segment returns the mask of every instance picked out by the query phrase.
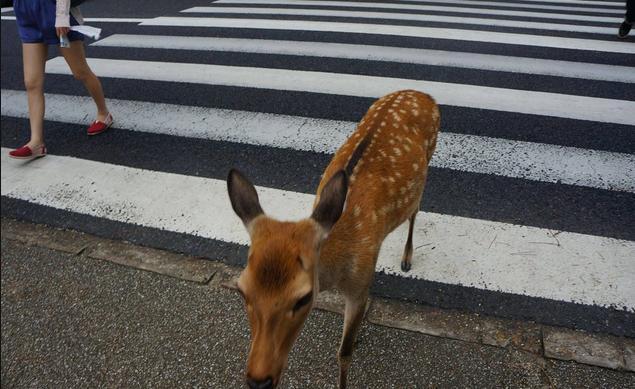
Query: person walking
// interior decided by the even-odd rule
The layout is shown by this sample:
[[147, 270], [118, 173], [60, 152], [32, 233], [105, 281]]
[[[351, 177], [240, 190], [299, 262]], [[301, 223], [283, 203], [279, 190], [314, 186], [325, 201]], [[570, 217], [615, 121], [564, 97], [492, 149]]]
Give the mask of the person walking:
[[626, 11], [625, 18], [623, 22], [620, 26], [618, 32], [618, 38], [626, 38], [631, 31], [632, 25], [635, 20], [635, 0], [626, 0]]
[[71, 0], [14, 0], [13, 5], [23, 50], [24, 82], [28, 100], [29, 116], [31, 136], [29, 142], [23, 146], [10, 152], [10, 157], [21, 159], [32, 159], [45, 156], [47, 152], [44, 140], [44, 122], [45, 100], [43, 87], [44, 83], [45, 67], [49, 45], [60, 45], [60, 51], [76, 79], [82, 82], [93, 99], [97, 109], [96, 119], [87, 129], [87, 135], [97, 135], [107, 130], [113, 124], [113, 118], [107, 107], [101, 83], [87, 63], [83, 43], [83, 35], [69, 29], [73, 25], [83, 24], [83, 19], [78, 7], [71, 7]]

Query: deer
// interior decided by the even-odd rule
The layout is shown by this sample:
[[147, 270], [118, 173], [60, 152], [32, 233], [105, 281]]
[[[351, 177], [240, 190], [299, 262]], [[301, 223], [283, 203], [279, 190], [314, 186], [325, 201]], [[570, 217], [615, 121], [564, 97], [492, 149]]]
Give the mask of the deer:
[[357, 334], [363, 320], [381, 246], [387, 235], [407, 220], [409, 224], [408, 234], [401, 262], [401, 270], [410, 271], [413, 252], [413, 228], [423, 194], [428, 172], [428, 166], [434, 152], [440, 123], [440, 112], [435, 100], [427, 94], [413, 90], [403, 90], [386, 95], [373, 103], [352, 134], [334, 155], [321, 178], [310, 217], [297, 221], [281, 221], [264, 214], [254, 185], [239, 171], [231, 168], [227, 179], [228, 193], [232, 208], [244, 225], [250, 238], [247, 263], [233, 285], [243, 297], [251, 331], [250, 346], [246, 368], [246, 385], [252, 389], [274, 388], [278, 386], [287, 363], [289, 353], [314, 305], [319, 291], [335, 289], [343, 296], [345, 302], [343, 332], [338, 352], [339, 372], [338, 385], [345, 389]]

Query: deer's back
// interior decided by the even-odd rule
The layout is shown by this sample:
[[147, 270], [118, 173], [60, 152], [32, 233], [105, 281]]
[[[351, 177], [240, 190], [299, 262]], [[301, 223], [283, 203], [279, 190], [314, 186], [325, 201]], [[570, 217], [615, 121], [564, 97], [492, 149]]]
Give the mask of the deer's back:
[[333, 174], [346, 167], [356, 148], [366, 139], [366, 147], [352, 171], [346, 206], [343, 213], [323, 247], [323, 256], [327, 262], [332, 258], [343, 259], [348, 256], [377, 251], [386, 235], [403, 222], [418, 209], [426, 178], [428, 165], [435, 148], [439, 126], [439, 109], [432, 97], [420, 92], [407, 90], [393, 93], [378, 100], [373, 104], [360, 122], [356, 130], [334, 156], [323, 176], [318, 193]]

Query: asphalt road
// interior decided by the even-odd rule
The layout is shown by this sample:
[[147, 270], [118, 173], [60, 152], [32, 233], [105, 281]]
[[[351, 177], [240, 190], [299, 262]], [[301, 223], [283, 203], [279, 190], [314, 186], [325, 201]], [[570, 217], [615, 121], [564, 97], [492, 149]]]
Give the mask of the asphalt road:
[[[248, 346], [249, 333], [240, 297], [234, 292], [124, 267], [81, 256], [75, 256], [41, 248], [27, 247], [2, 238], [1, 260], [2, 272], [1, 302], [2, 312], [2, 388], [23, 387], [51, 388], [70, 387], [191, 387], [238, 388], [243, 386], [243, 366]], [[635, 385], [635, 374], [564, 362], [542, 359], [522, 352], [439, 338], [368, 324], [364, 324], [350, 374], [351, 388], [492, 388], [496, 387], [625, 388]], [[337, 367], [335, 354], [343, 321], [339, 315], [321, 311], [313, 311], [290, 357], [288, 373], [283, 383], [284, 388], [322, 388], [335, 386]]]

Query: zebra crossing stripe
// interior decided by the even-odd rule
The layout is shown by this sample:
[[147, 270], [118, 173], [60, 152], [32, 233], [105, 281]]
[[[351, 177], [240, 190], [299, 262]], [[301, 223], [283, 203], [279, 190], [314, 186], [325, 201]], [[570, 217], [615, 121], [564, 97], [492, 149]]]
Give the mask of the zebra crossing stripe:
[[[539, 181], [582, 186], [619, 191], [635, 192], [635, 155], [584, 149], [452, 133], [447, 129], [443, 129], [439, 136], [437, 150], [431, 166], [470, 172], [489, 174]], [[109, 99], [109, 105], [117, 117], [117, 126], [128, 130], [258, 145], [332, 154], [354, 130], [356, 123], [350, 122], [241, 111], [134, 101]], [[93, 110], [92, 99], [85, 97], [47, 94], [47, 119], [60, 122], [81, 124], [91, 121], [85, 114]], [[22, 103], [26, 98], [25, 92], [20, 91], [2, 90], [2, 116], [28, 118], [27, 107]]]
[[[140, 23], [151, 19], [147, 18], [90, 18], [84, 18], [84, 22], [111, 23]], [[0, 20], [16, 20], [16, 16], [2, 16]]]
[[402, 36], [433, 39], [454, 40], [474, 42], [484, 42], [514, 45], [547, 47], [554, 48], [631, 54], [635, 54], [635, 46], [629, 42], [559, 37], [538, 35], [444, 28], [361, 23], [349, 23], [296, 20], [225, 18], [185, 17], [158, 17], [142, 22], [143, 26], [168, 26], [229, 28], [301, 31], [309, 31], [332, 32]]
[[333, 7], [356, 8], [367, 8], [401, 10], [412, 10], [428, 12], [463, 13], [472, 14], [519, 17], [583, 21], [613, 23], [619, 22], [622, 18], [615, 16], [600, 16], [575, 14], [571, 12], [565, 13], [539, 12], [498, 9], [488, 8], [476, 8], [413, 4], [395, 3], [356, 2], [328, 1], [298, 0], [219, 0], [212, 4], [231, 5], [237, 4], [244, 5], [268, 5], [291, 6], [310, 6]]
[[[582, 5], [600, 5], [608, 7], [618, 7], [623, 8], [625, 3], [621, 2], [598, 1], [586, 0], [523, 0], [522, 3], [516, 3], [518, 8], [524, 6], [526, 2], [543, 3], [573, 4]], [[419, 3], [425, 3], [428, 1], [422, 0], [400, 0], [404, 2]], [[438, 3], [454, 3], [454, 0], [434, 0], [431, 2]], [[469, 4], [473, 4], [480, 3], [479, 1], [470, 1]], [[491, 2], [494, 4], [500, 4], [500, 2]], [[505, 4], [513, 4], [508, 2]]]
[[[374, 76], [280, 69], [200, 64], [126, 60], [118, 60], [93, 58], [88, 61], [92, 69], [102, 77], [191, 83], [318, 93], [377, 98], [396, 90], [413, 89], [424, 91], [435, 97], [439, 104], [568, 118], [620, 124], [635, 125], [635, 115], [629, 114], [635, 111], [635, 102], [630, 101], [490, 87]], [[62, 57], [56, 57], [47, 62], [46, 72], [56, 74], [70, 74], [70, 70]]]
[[375, 12], [339, 10], [296, 9], [280, 8], [255, 8], [233, 7], [194, 7], [180, 12], [186, 13], [242, 14], [259, 15], [270, 15], [315, 16], [370, 19], [405, 20], [410, 21], [467, 24], [489, 26], [546, 30], [614, 35], [616, 32], [614, 27], [604, 27], [577, 25], [511, 20], [504, 20], [450, 16], [401, 13]]
[[324, 57], [395, 62], [496, 71], [609, 81], [635, 83], [635, 72], [632, 67], [567, 61], [461, 52], [369, 45], [363, 45], [323, 42], [275, 40], [185, 36], [114, 34], [92, 44], [92, 46], [183, 50], [218, 51]]
[[[554, 10], [586, 12], [599, 13], [613, 13], [618, 14], [623, 13], [623, 10], [612, 8], [603, 7], [599, 8], [589, 7], [579, 7], [568, 5], [529, 4], [524, 3], [512, 2], [483, 1], [478, 0], [434, 0], [433, 3], [453, 4], [464, 5], [485, 6], [489, 6], [505, 8], [524, 8], [531, 9]], [[418, 0], [405, 0], [406, 2], [415, 3], [426, 3]], [[580, 4], [587, 4], [585, 3], [577, 3]]]
[[[620, 310], [634, 310], [635, 295], [631, 282], [635, 276], [635, 263], [632, 259], [635, 242], [431, 213], [419, 213], [414, 233], [415, 249], [412, 271], [404, 275], [398, 268], [406, 236], [405, 225], [389, 236], [383, 245], [377, 270], [401, 276], [529, 296], [610, 307]], [[247, 244], [248, 238], [241, 223], [231, 210], [224, 181], [133, 168], [67, 157], [49, 156], [26, 164], [8, 159], [8, 149], [1, 148], [1, 194], [5, 196], [63, 210], [136, 225], [183, 233], [226, 242]], [[258, 188], [263, 208], [275, 217], [283, 219], [298, 219], [309, 215], [313, 199], [312, 195], [267, 188]]]

